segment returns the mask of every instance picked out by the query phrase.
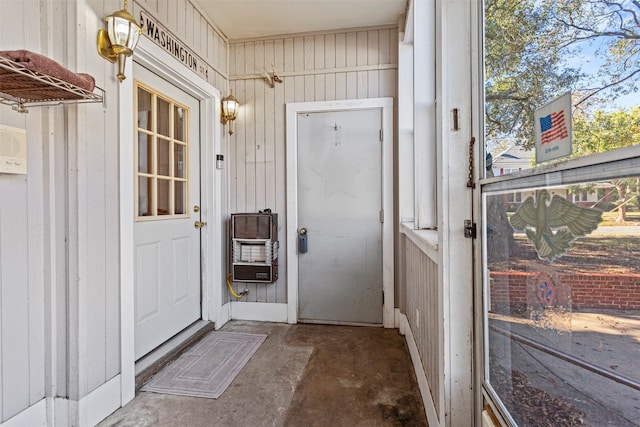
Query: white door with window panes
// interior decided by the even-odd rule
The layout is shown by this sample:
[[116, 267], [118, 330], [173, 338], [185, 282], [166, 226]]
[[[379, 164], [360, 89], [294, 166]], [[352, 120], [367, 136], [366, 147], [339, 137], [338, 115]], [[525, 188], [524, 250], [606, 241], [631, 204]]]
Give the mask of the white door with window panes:
[[139, 359], [201, 317], [200, 214], [200, 186], [199, 101], [143, 67], [134, 63], [135, 92], [134, 109], [136, 126], [135, 145], [135, 223], [134, 227], [135, 255], [135, 359]]

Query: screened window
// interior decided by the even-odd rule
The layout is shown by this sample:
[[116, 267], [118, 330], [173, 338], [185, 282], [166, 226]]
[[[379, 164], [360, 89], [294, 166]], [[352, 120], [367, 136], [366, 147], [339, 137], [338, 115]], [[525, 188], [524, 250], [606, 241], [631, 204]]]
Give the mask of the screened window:
[[154, 219], [186, 216], [189, 199], [189, 165], [188, 161], [189, 143], [187, 129], [189, 110], [185, 107], [143, 85], [138, 82], [136, 107], [137, 127], [136, 138], [137, 188], [136, 219]]
[[[629, 0], [523, 0], [485, 0], [484, 54], [486, 151], [492, 154], [494, 161], [508, 161], [512, 164], [502, 170], [506, 174], [557, 160], [553, 154], [568, 146], [570, 154], [562, 157], [580, 157], [640, 144], [640, 3]], [[557, 102], [566, 93], [570, 98], [570, 107], [564, 111]]]
[[640, 352], [640, 263], [636, 255], [640, 249], [640, 120], [640, 3], [628, 0], [484, 0], [484, 91], [485, 155], [494, 162], [481, 186], [483, 210], [483, 308], [485, 389], [510, 424], [521, 426], [553, 425], [562, 426], [594, 425], [638, 426], [640, 378], [635, 359]]
[[[585, 185], [610, 185], [614, 181], [619, 187], [608, 200], [586, 205], [573, 202], [573, 195], [552, 187], [532, 187], [527, 189], [528, 197], [515, 209], [508, 203], [516, 198], [517, 191], [486, 191], [484, 195], [486, 247], [485, 270], [486, 382], [514, 424], [521, 426], [546, 425], [595, 425], [638, 426], [637, 400], [640, 395], [640, 375], [634, 358], [640, 353], [640, 258], [640, 211], [636, 200], [630, 201], [625, 188], [640, 180], [640, 175], [613, 180], [582, 183]], [[621, 206], [627, 203], [624, 226], [617, 220]]]

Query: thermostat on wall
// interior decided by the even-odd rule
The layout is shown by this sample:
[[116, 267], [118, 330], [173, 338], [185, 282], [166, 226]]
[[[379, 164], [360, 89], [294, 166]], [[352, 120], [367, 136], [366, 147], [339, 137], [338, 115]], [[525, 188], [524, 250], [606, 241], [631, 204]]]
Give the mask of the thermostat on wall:
[[27, 153], [26, 130], [24, 129], [0, 125], [0, 173], [13, 174], [27, 174]]

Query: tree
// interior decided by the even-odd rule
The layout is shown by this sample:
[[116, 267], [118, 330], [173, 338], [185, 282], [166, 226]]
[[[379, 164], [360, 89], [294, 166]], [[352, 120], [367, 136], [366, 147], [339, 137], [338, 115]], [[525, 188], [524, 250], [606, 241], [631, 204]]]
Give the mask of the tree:
[[[629, 109], [628, 111], [620, 110], [609, 112], [600, 110], [591, 115], [580, 113], [575, 115], [573, 121], [573, 152], [572, 156], [577, 157], [604, 152], [611, 150], [640, 144], [640, 106]], [[622, 223], [626, 221], [626, 209], [628, 204], [639, 195], [638, 179], [633, 178], [617, 179], [610, 181], [615, 188], [618, 196], [617, 210], [618, 210], [617, 222]]]
[[[572, 91], [574, 103], [579, 109], [576, 114], [574, 129], [575, 155], [596, 153], [624, 146], [639, 144], [640, 131], [632, 125], [638, 112], [629, 113], [633, 118], [594, 110], [612, 106], [611, 100], [621, 95], [637, 92], [640, 79], [640, 0], [485, 0], [485, 56], [485, 124], [488, 149], [499, 146], [505, 142], [518, 144], [529, 150], [534, 147], [534, 110], [567, 91]], [[488, 202], [488, 210], [494, 223], [487, 236], [489, 257], [498, 259], [513, 247], [512, 229], [503, 216], [504, 202], [493, 196]], [[632, 195], [640, 186], [638, 180], [617, 180], [611, 183], [616, 186], [620, 201], [619, 220], [624, 221], [625, 208]], [[576, 69], [585, 50], [600, 58], [599, 71], [586, 73]]]
[[533, 116], [535, 109], [546, 102], [552, 97], [570, 89], [578, 79], [576, 70], [564, 67], [559, 49], [549, 49], [550, 44], [544, 35], [550, 32], [549, 24], [552, 20], [549, 12], [537, 6], [538, 0], [487, 0], [485, 10], [485, 101], [487, 138], [494, 141], [506, 138], [514, 139], [515, 143], [531, 150], [534, 141]]
[[581, 45], [597, 43], [596, 54], [605, 59], [591, 83], [579, 88], [581, 95], [574, 105], [579, 106], [597, 95], [606, 95], [611, 98], [638, 90], [638, 83], [640, 75], [640, 0], [589, 0], [545, 0], [543, 8], [548, 10], [550, 14], [558, 24], [553, 34], [560, 49]]
[[[485, 98], [487, 139], [490, 144], [498, 139], [511, 138], [527, 149], [534, 148], [533, 114], [535, 109], [570, 89], [574, 93], [575, 105], [585, 109], [619, 96], [637, 91], [640, 80], [640, 0], [486, 0], [485, 12]], [[569, 61], [577, 62], [586, 49], [600, 58], [601, 64], [597, 73], [586, 74], [569, 65]]]

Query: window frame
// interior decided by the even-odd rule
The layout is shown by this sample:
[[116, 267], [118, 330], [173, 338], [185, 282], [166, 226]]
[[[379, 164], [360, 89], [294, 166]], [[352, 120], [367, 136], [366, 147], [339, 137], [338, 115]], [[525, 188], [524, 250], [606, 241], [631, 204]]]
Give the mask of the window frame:
[[[191, 112], [188, 107], [167, 96], [150, 86], [136, 79], [134, 83], [134, 211], [134, 221], [139, 222], [190, 218], [191, 178], [190, 173], [191, 164], [190, 157], [191, 151], [190, 116]], [[137, 118], [139, 105], [139, 88], [151, 94], [151, 109], [152, 117], [151, 130], [139, 127]], [[139, 139], [141, 132], [151, 139], [151, 170], [147, 172], [139, 172]], [[152, 214], [140, 216], [140, 185], [138, 180], [142, 177], [152, 180], [153, 185], [150, 210]], [[169, 181], [169, 205], [171, 209], [171, 213], [164, 215], [158, 215], [158, 180]], [[159, 138], [169, 142], [169, 175], [158, 175], [158, 142]], [[157, 105], [158, 99], [162, 99], [169, 104], [169, 124], [168, 135], [160, 134], [158, 130], [158, 109]], [[175, 177], [175, 144], [185, 147], [184, 158], [186, 165], [184, 169], [184, 177]], [[176, 108], [181, 108], [185, 113], [184, 126], [184, 141], [176, 139], [174, 115]], [[175, 184], [180, 182], [184, 183], [186, 193], [183, 197], [183, 213], [176, 215], [175, 192]]]

